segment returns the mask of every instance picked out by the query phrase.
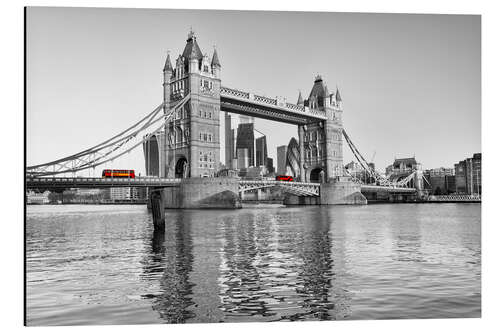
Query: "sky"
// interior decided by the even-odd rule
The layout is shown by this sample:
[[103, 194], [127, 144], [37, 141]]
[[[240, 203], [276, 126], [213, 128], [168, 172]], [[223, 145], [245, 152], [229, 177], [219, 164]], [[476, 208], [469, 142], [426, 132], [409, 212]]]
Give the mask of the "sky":
[[[27, 53], [27, 164], [31, 165], [50, 161], [73, 154], [103, 141], [126, 128], [159, 105], [162, 100], [162, 70], [168, 50], [174, 59], [183, 51], [188, 32], [194, 30], [202, 52], [211, 55], [215, 45], [221, 64], [222, 85], [270, 97], [283, 96], [295, 104], [299, 91], [308, 98], [316, 74], [320, 74], [332, 93], [338, 87], [342, 96], [344, 128], [366, 159], [375, 162], [377, 169], [382, 170], [396, 158], [415, 156], [424, 168], [449, 167], [481, 150], [481, 17], [476, 15], [360, 14], [355, 13], [173, 10], [159, 9], [118, 9], [31, 7], [27, 11], [26, 49]], [[256, 128], [267, 135], [268, 153], [276, 162], [276, 147], [287, 144], [292, 136], [297, 137], [297, 126], [257, 119]], [[111, 167], [144, 170], [143, 152], [139, 147]], [[344, 163], [354, 160], [348, 148], [344, 143]], [[221, 144], [224, 144], [223, 118], [221, 114]], [[224, 162], [224, 150], [221, 146], [221, 161]]]

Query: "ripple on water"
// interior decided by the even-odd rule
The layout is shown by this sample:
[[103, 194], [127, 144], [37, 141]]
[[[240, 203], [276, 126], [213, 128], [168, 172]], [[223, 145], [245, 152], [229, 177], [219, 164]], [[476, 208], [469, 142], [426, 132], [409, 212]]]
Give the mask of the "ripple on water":
[[26, 228], [27, 300], [28, 325], [122, 324], [239, 321], [253, 321], [479, 317], [481, 313], [481, 288], [480, 205], [409, 205], [379, 205], [360, 207], [262, 207], [232, 211], [167, 211], [165, 233], [153, 233], [151, 218], [144, 206], [94, 206], [72, 205], [28, 207]]

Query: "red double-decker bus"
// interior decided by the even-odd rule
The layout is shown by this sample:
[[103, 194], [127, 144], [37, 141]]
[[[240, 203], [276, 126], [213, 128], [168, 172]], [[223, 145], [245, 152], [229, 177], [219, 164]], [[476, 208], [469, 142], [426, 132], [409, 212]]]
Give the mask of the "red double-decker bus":
[[282, 175], [278, 175], [277, 177], [276, 175], [276, 180], [279, 181], [286, 181], [293, 182], [294, 180], [292, 176]]
[[135, 178], [135, 174], [134, 170], [124, 170], [110, 169], [106, 169], [102, 171], [102, 178]]

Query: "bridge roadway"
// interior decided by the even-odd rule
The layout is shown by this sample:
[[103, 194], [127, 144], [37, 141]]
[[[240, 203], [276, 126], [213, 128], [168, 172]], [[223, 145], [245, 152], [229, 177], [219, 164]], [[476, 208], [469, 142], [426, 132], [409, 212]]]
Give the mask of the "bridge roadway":
[[[41, 189], [45, 190], [71, 188], [99, 188], [122, 187], [176, 187], [180, 185], [181, 179], [160, 178], [152, 177], [118, 178], [77, 177], [26, 177], [26, 189]], [[300, 195], [309, 196], [320, 196], [320, 183], [287, 182], [272, 180], [239, 180], [239, 192], [251, 191], [270, 187], [279, 186], [290, 192]], [[391, 193], [413, 193], [417, 190], [413, 188], [395, 187], [368, 185], [361, 185], [362, 192], [370, 192], [385, 191]]]

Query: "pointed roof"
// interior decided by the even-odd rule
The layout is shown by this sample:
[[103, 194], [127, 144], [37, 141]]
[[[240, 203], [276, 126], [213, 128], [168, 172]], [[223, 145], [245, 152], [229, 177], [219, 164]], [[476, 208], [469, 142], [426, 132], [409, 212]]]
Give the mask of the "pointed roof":
[[218, 56], [216, 49], [214, 47], [214, 51], [211, 63], [211, 66], [217, 66], [221, 67], [221, 66]]
[[314, 84], [309, 96], [309, 100], [312, 96], [324, 98], [328, 97], [327, 90], [327, 89], [320, 75], [317, 75], [315, 79]]
[[303, 98], [301, 94], [301, 92], [299, 89], [299, 94], [297, 102], [297, 105], [304, 104], [304, 102]]
[[340, 93], [338, 88], [337, 86], [335, 97], [337, 102], [343, 101], [342, 100], [342, 99], [340, 95]]
[[203, 54], [196, 40], [196, 38], [193, 31], [189, 31], [191, 32], [188, 34], [188, 38], [186, 41], [187, 43], [183, 52], [182, 55], [185, 59], [196, 59], [200, 60], [203, 59]]
[[170, 55], [168, 52], [164, 67], [163, 71], [165, 72], [169, 71], [173, 71], [173, 68], [171, 62]]

